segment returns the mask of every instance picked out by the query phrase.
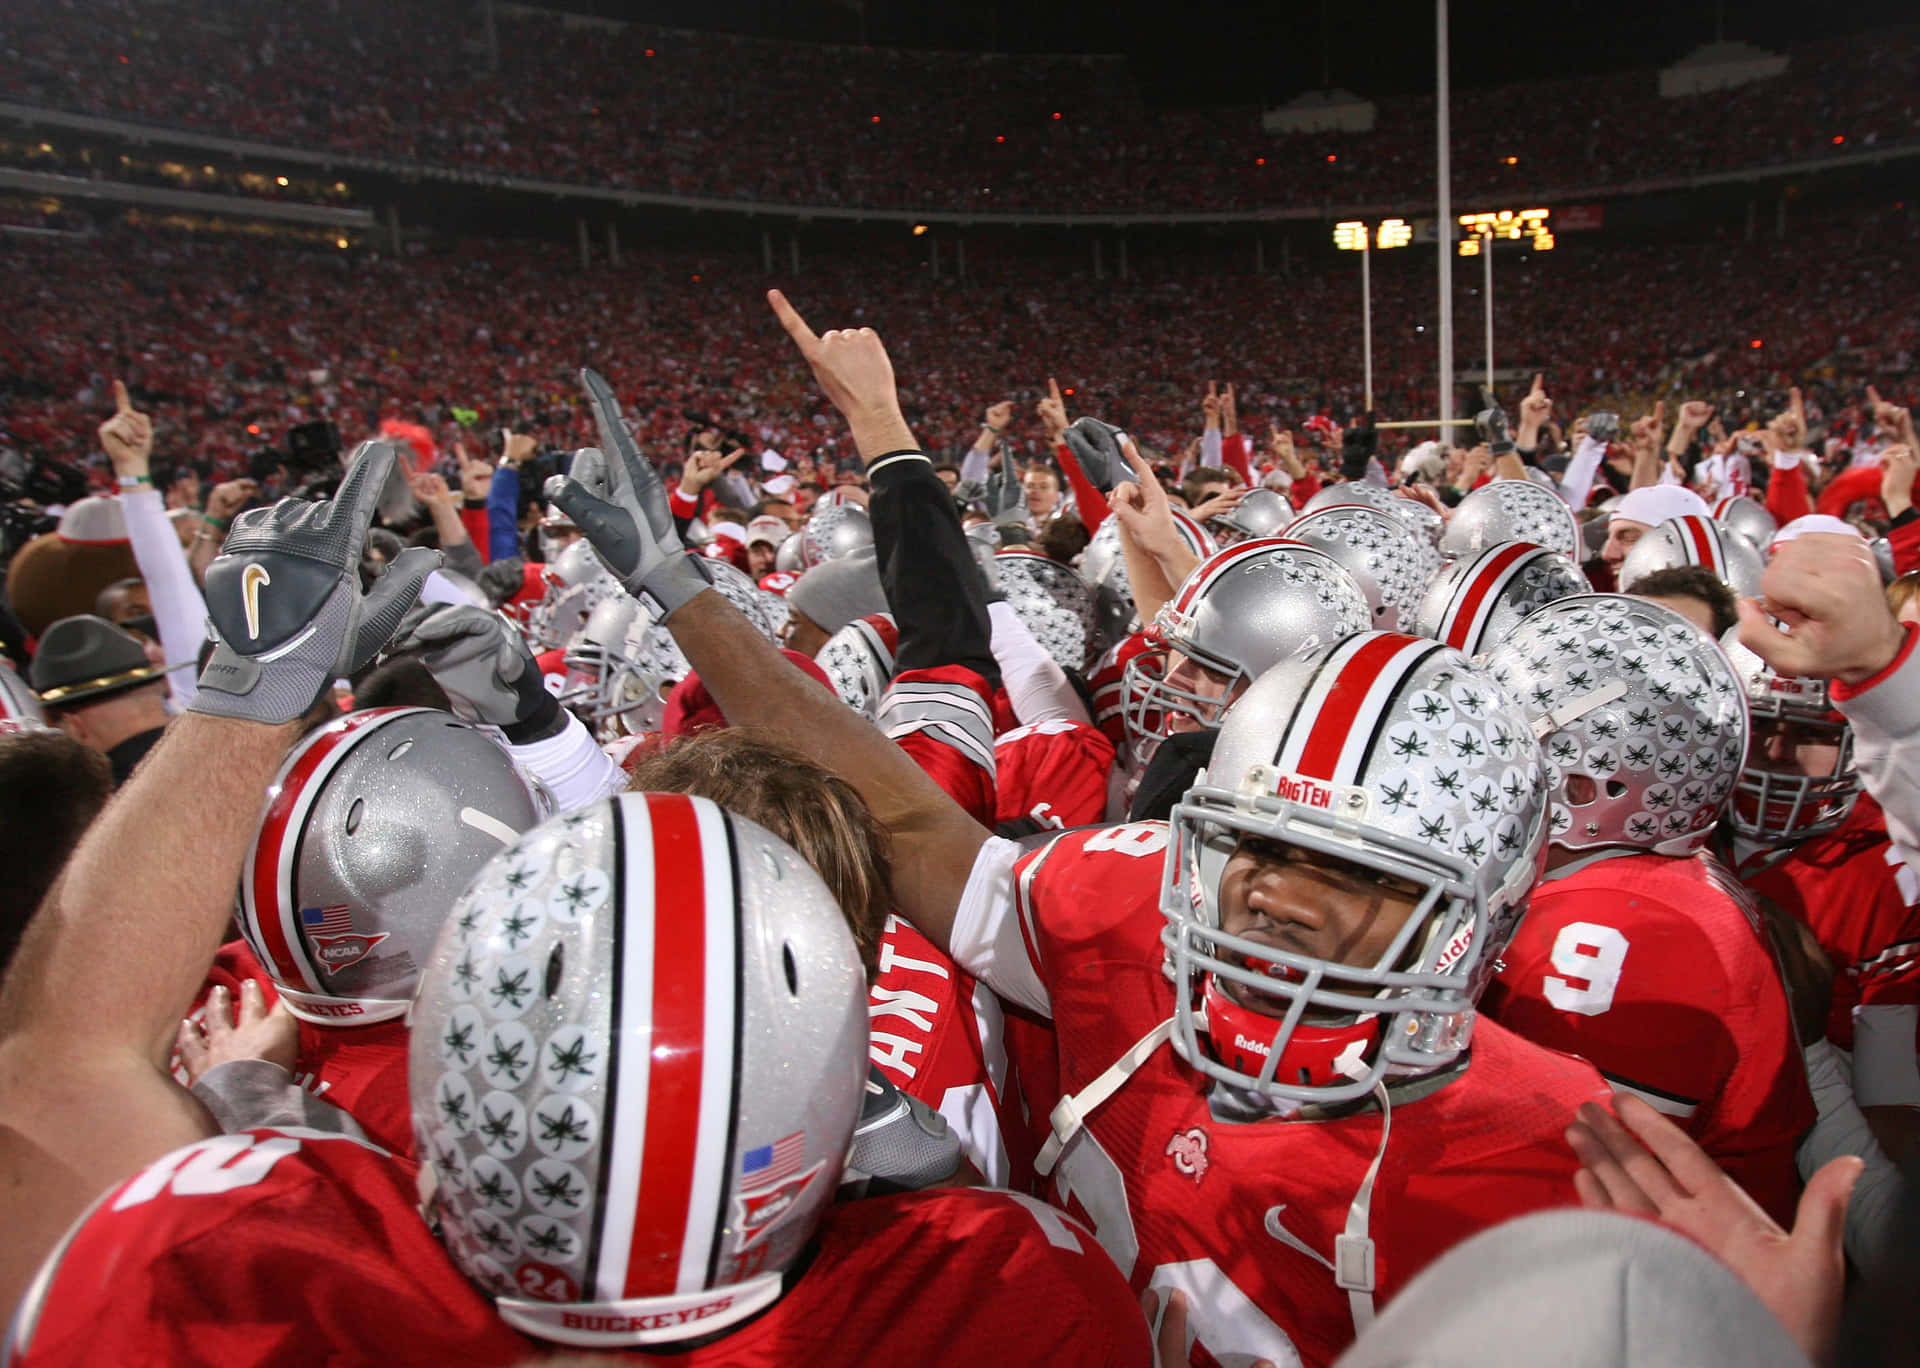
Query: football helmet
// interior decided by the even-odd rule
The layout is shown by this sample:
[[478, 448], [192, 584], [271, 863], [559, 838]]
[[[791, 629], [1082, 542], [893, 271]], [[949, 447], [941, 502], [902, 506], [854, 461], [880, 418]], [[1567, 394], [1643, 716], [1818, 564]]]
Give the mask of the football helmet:
[[1739, 679], [1720, 647], [1683, 616], [1657, 603], [1620, 593], [1565, 597], [1533, 612], [1487, 658], [1495, 679], [1521, 702], [1541, 742], [1550, 791], [1550, 842], [1570, 851], [1627, 846], [1670, 855], [1686, 855], [1706, 844], [1741, 771], [1747, 751], [1748, 711]]
[[0, 659], [0, 732], [37, 728], [46, 726], [44, 710], [37, 695], [5, 659]]
[[607, 598], [622, 592], [618, 583], [605, 568], [589, 542], [583, 538], [566, 548], [543, 572], [548, 589], [542, 601], [527, 613], [529, 647], [537, 654], [545, 650], [564, 649], [585, 624], [594, 607]]
[[1393, 515], [1437, 545], [1444, 527], [1444, 519], [1424, 502], [1400, 497], [1387, 488], [1361, 479], [1324, 486], [1302, 508], [1303, 513], [1349, 504], [1366, 504]]
[[[1335, 1103], [1364, 1096], [1384, 1079], [1428, 1073], [1454, 1062], [1468, 1046], [1476, 1001], [1522, 914], [1544, 859], [1545, 788], [1537, 749], [1521, 710], [1458, 652], [1426, 638], [1368, 631], [1283, 662], [1259, 677], [1226, 715], [1205, 777], [1172, 812], [1173, 843], [1160, 890], [1168, 971], [1177, 988], [1172, 1040], [1179, 1055], [1207, 1076], [1277, 1101]], [[1220, 896], [1227, 864], [1248, 839], [1271, 843], [1410, 883], [1418, 902], [1378, 961], [1348, 966], [1226, 933]]]
[[794, 532], [782, 541], [776, 551], [775, 567], [777, 571], [796, 575], [806, 568], [803, 555], [805, 541], [804, 534], [800, 532]]
[[873, 614], [853, 621], [832, 636], [818, 651], [814, 658], [827, 675], [832, 688], [841, 700], [871, 721], [878, 719], [880, 702], [894, 674], [898, 632], [891, 614]]
[[1095, 639], [1097, 622], [1094, 594], [1070, 567], [1042, 553], [1011, 546], [992, 556], [992, 583], [1061, 670], [1084, 671]]
[[[1153, 646], [1126, 662], [1122, 692], [1126, 733], [1135, 755], [1144, 760], [1168, 733], [1175, 714], [1186, 716], [1203, 728], [1216, 729], [1238, 689], [1287, 657], [1317, 650], [1353, 633], [1368, 630], [1374, 616], [1371, 605], [1339, 563], [1306, 543], [1281, 539], [1262, 539], [1234, 544], [1201, 562], [1159, 614], [1152, 630]], [[1176, 651], [1230, 681], [1221, 697], [1209, 699], [1175, 685], [1168, 677], [1171, 653]]]
[[[642, 602], [631, 620], [607, 687], [601, 730], [608, 736], [659, 731], [667, 696], [691, 668], [670, 632]], [[779, 599], [758, 589], [749, 576], [725, 561], [708, 561], [706, 567], [713, 588], [732, 603], [764, 637], [777, 643], [781, 621], [773, 607]]]
[[[1739, 835], [1769, 844], [1793, 843], [1838, 829], [1845, 822], [1862, 787], [1855, 765], [1852, 730], [1846, 716], [1833, 707], [1826, 680], [1778, 675], [1764, 660], [1738, 641], [1736, 629], [1721, 642], [1741, 682], [1749, 708], [1752, 743], [1736, 784], [1727, 819]], [[1765, 763], [1765, 733], [1789, 724], [1804, 736], [1837, 747], [1832, 771], [1823, 776], [1808, 776], [1792, 765], [1778, 770]]]
[[1224, 547], [1246, 540], [1278, 536], [1295, 515], [1291, 503], [1276, 490], [1257, 487], [1248, 491], [1232, 511], [1208, 521], [1207, 528], [1218, 546]]
[[1686, 565], [1700, 565], [1728, 584], [1740, 597], [1758, 597], [1764, 568], [1763, 554], [1742, 537], [1731, 534], [1712, 518], [1685, 515], [1664, 521], [1642, 534], [1629, 550], [1618, 571], [1618, 587], [1628, 593], [1637, 581], [1658, 570]]
[[[1104, 652], [1137, 628], [1136, 610], [1128, 579], [1117, 519], [1110, 516], [1100, 524], [1080, 556], [1079, 573], [1094, 592], [1098, 630], [1097, 651]], [[1210, 536], [1181, 509], [1173, 508], [1173, 521], [1184, 543], [1197, 559], [1204, 560], [1217, 549]]]
[[865, 976], [843, 914], [813, 869], [778, 837], [706, 800], [679, 794], [622, 794], [539, 826], [480, 870], [434, 945], [411, 1020], [410, 1087], [418, 1153], [437, 1179], [429, 1212], [456, 1267], [491, 1295], [504, 1322], [537, 1339], [591, 1348], [662, 1344], [721, 1332], [773, 1303], [837, 1188], [865, 1093], [868, 1032]]
[[1778, 522], [1763, 504], [1748, 496], [1734, 495], [1719, 500], [1712, 508], [1713, 519], [1724, 527], [1743, 537], [1764, 557], [1768, 555], [1775, 534], [1779, 529]]
[[1572, 511], [1557, 492], [1530, 480], [1496, 479], [1466, 495], [1453, 510], [1440, 541], [1441, 551], [1451, 557], [1475, 556], [1489, 547], [1510, 542], [1522, 542], [1546, 547], [1579, 564], [1583, 559], [1580, 526]]
[[567, 678], [559, 698], [563, 705], [596, 730], [610, 717], [614, 707], [611, 690], [615, 664], [619, 659], [633, 621], [642, 609], [639, 600], [623, 592], [602, 599], [590, 612], [584, 625], [568, 644], [562, 656]]
[[842, 558], [874, 546], [872, 526], [866, 509], [851, 503], [839, 503], [816, 510], [801, 532], [801, 565], [809, 569], [826, 561]]
[[522, 775], [504, 748], [485, 733], [441, 710], [392, 707], [351, 713], [312, 731], [293, 748], [275, 778], [241, 877], [238, 918], [243, 936], [295, 1017], [320, 1025], [351, 1026], [393, 1019], [405, 1012], [436, 935], [462, 889], [485, 862], [550, 813], [549, 799]]
[[1563, 555], [1537, 545], [1506, 542], [1452, 563], [1431, 585], [1420, 607], [1418, 633], [1441, 641], [1472, 657], [1506, 638], [1521, 621], [1536, 609], [1560, 598], [1592, 592], [1583, 573]]
[[1428, 584], [1441, 569], [1441, 556], [1432, 543], [1408, 523], [1368, 503], [1338, 503], [1303, 514], [1288, 527], [1285, 537], [1306, 542], [1327, 554], [1342, 566], [1364, 593], [1370, 585], [1379, 595], [1373, 625], [1390, 631], [1413, 625]]

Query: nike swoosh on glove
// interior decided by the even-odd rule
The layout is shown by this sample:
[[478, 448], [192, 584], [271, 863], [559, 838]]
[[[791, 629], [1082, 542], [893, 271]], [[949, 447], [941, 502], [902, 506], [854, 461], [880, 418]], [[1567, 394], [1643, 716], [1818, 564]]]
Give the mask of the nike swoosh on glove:
[[687, 555], [675, 528], [663, 483], [631, 438], [622, 419], [618, 400], [604, 378], [590, 369], [582, 369], [581, 380], [601, 435], [602, 447], [578, 452], [569, 475], [550, 477], [543, 492], [573, 519], [608, 569], [629, 593], [645, 598], [663, 619], [711, 584], [702, 559]]
[[403, 552], [366, 593], [360, 592], [359, 563], [375, 508], [396, 458], [393, 447], [370, 441], [359, 446], [333, 500], [316, 502], [291, 498], [237, 516], [220, 555], [209, 565], [203, 586], [215, 645], [190, 710], [276, 725], [299, 719], [338, 678], [349, 676], [367, 662], [390, 637], [442, 555], [420, 547]]

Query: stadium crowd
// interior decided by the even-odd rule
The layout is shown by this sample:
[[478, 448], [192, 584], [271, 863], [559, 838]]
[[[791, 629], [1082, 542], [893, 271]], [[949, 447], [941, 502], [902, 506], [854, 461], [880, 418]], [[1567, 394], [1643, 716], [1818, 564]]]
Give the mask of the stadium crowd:
[[[0, 99], [393, 162], [616, 188], [782, 203], [915, 210], [1060, 211], [1064, 183], [1074, 210], [1155, 212], [1368, 203], [1403, 209], [1432, 199], [1431, 97], [1381, 98], [1372, 131], [1268, 136], [1254, 104], [1179, 111], [1149, 108], [1119, 57], [971, 55], [799, 44], [643, 27], [568, 26], [555, 17], [501, 12], [498, 71], [486, 70], [483, 36], [472, 8], [443, 1], [399, 7], [352, 0], [328, 7], [223, 2], [153, 8], [126, 0], [72, 0], [15, 10], [0, 20]], [[1920, 135], [1920, 113], [1909, 93], [1920, 70], [1920, 30], [1909, 27], [1794, 46], [1785, 74], [1735, 89], [1661, 99], [1652, 69], [1457, 92], [1453, 109], [1455, 200], [1639, 183], [1854, 153]]]

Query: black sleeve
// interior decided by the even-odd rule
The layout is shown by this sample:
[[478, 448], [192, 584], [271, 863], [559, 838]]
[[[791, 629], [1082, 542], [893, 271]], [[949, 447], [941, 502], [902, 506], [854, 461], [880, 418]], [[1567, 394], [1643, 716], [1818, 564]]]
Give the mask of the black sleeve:
[[925, 457], [916, 452], [894, 452], [877, 459], [870, 467], [871, 493], [869, 508], [883, 589], [898, 630], [896, 668], [901, 671], [957, 665], [972, 669], [997, 688], [1001, 678], [990, 648], [991, 632], [984, 581], [959, 522], [954, 500]]

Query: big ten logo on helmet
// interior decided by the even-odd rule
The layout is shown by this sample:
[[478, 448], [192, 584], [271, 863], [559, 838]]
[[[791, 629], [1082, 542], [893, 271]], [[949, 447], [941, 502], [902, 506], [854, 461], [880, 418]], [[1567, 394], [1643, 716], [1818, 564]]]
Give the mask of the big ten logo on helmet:
[[1244, 785], [1253, 795], [1275, 797], [1284, 801], [1323, 810], [1331, 810], [1337, 807], [1357, 809], [1365, 805], [1366, 799], [1362, 790], [1340, 786], [1266, 765], [1251, 767]]

